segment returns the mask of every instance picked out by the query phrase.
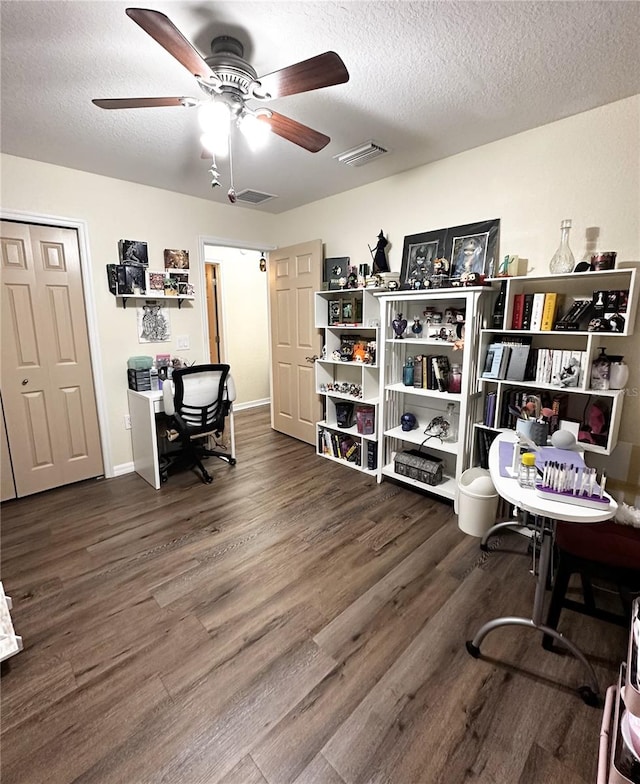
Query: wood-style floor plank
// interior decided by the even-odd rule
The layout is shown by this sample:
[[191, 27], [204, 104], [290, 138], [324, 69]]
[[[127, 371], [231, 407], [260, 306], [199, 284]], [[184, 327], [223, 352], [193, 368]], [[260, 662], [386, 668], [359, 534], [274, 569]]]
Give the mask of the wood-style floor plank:
[[[316, 456], [312, 447], [270, 430], [268, 407], [236, 413], [237, 466], [210, 460], [214, 483], [205, 486], [192, 471], [176, 474], [157, 492], [135, 474], [108, 480], [84, 482], [2, 505], [2, 573], [5, 590], [14, 599], [13, 621], [26, 646], [1, 678], [2, 784], [276, 784], [551, 784], [585, 784], [595, 779], [601, 711], [584, 705], [574, 690], [585, 681], [582, 665], [570, 656], [543, 652], [539, 633], [524, 629], [497, 629], [487, 636], [479, 660], [468, 656], [464, 644], [485, 621], [502, 614], [530, 614], [534, 587], [525, 539], [509, 532], [493, 539], [489, 553], [480, 553], [477, 540], [460, 533], [450, 504], [387, 480], [378, 486], [370, 476]], [[629, 634], [623, 629], [565, 611], [560, 626], [586, 652], [604, 688], [615, 680]]]

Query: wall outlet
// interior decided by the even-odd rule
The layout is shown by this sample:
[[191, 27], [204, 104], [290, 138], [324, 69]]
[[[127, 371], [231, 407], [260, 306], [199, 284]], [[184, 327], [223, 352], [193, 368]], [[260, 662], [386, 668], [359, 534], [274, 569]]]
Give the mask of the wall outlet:
[[177, 336], [176, 342], [178, 350], [189, 350], [190, 346], [190, 341], [188, 335], [184, 336]]
[[127, 415], [124, 415], [124, 423], [125, 429], [130, 430], [131, 428], [131, 418], [129, 414], [125, 414]]

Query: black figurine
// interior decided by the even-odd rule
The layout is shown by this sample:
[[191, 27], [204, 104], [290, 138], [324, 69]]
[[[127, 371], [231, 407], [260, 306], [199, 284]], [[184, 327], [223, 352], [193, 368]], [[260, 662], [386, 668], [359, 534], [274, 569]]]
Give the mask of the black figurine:
[[369, 249], [373, 257], [373, 273], [376, 274], [389, 272], [390, 270], [386, 256], [385, 249], [388, 244], [388, 240], [384, 236], [382, 229], [378, 236], [378, 241], [374, 252], [369, 246]]

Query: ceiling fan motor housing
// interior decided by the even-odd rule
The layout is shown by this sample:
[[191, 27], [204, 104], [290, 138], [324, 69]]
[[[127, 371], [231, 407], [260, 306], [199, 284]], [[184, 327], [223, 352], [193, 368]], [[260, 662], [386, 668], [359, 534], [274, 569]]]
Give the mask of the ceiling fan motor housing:
[[214, 85], [205, 80], [199, 80], [203, 90], [209, 95], [224, 93], [234, 96], [241, 100], [250, 96], [252, 86], [257, 82], [257, 73], [250, 64], [243, 59], [244, 48], [240, 41], [230, 36], [219, 36], [214, 38], [211, 45], [212, 55], [204, 59], [219, 80]]

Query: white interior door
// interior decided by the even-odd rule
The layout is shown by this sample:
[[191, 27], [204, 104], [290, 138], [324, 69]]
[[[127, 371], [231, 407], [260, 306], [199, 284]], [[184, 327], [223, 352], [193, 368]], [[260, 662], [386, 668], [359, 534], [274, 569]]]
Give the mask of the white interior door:
[[73, 229], [8, 222], [1, 223], [2, 321], [2, 356], [1, 385], [7, 433], [16, 490], [18, 497], [104, 474], [85, 311], [77, 234]]
[[316, 443], [315, 425], [322, 417], [322, 404], [315, 387], [315, 371], [313, 357], [319, 356], [321, 348], [321, 334], [315, 326], [314, 309], [314, 292], [320, 290], [322, 279], [322, 241], [317, 240], [269, 252], [269, 288], [271, 335], [271, 410], [272, 428], [310, 444]]

